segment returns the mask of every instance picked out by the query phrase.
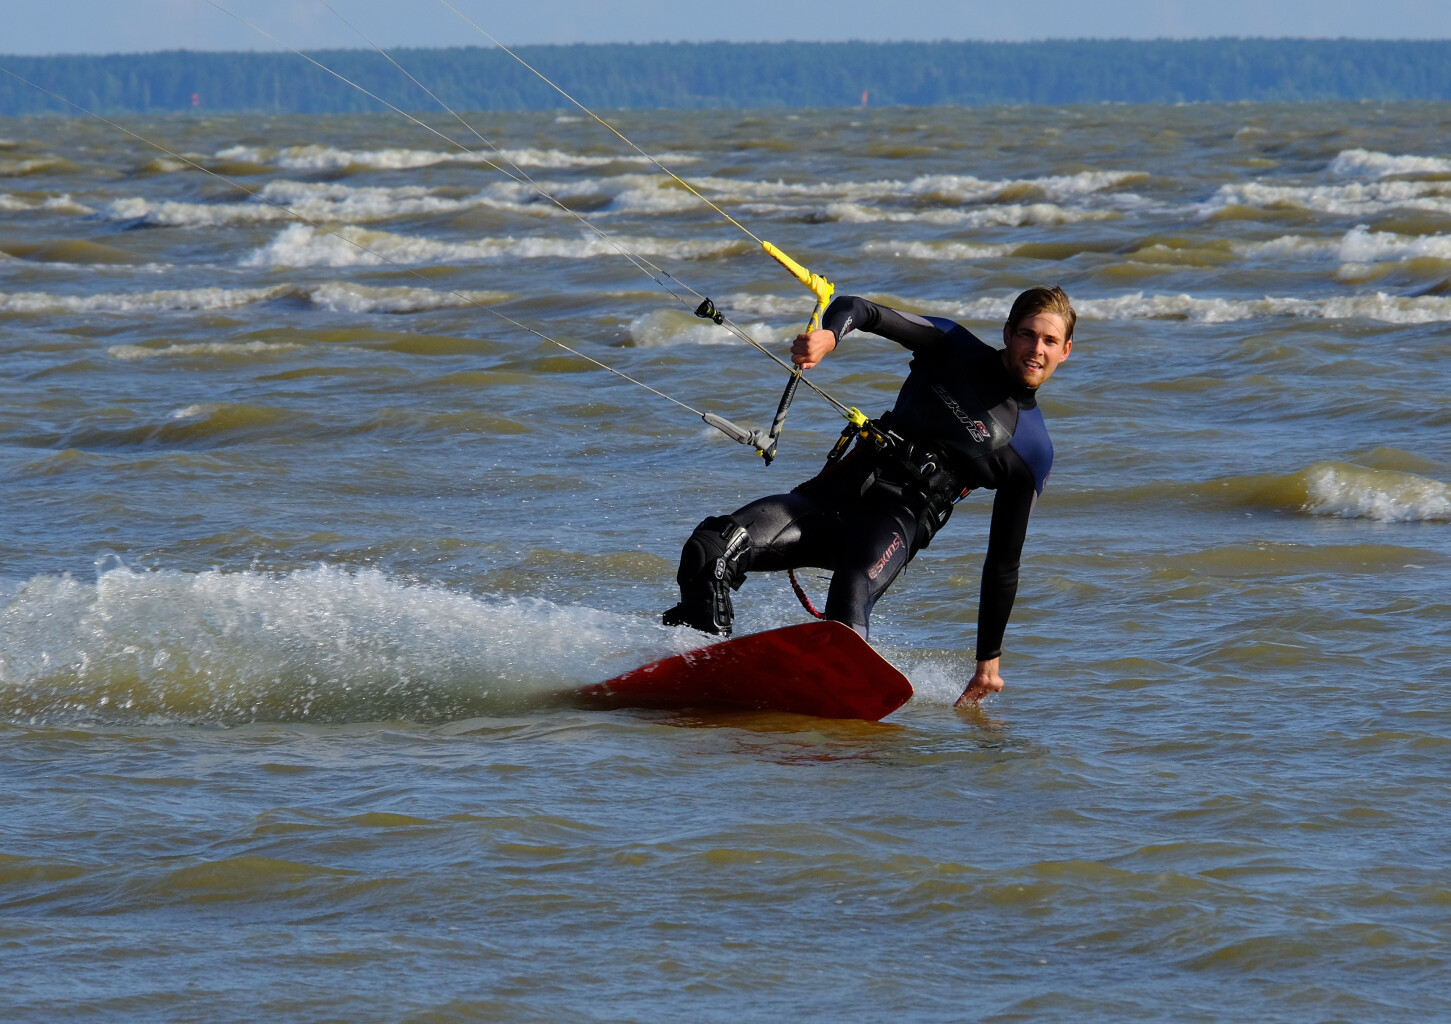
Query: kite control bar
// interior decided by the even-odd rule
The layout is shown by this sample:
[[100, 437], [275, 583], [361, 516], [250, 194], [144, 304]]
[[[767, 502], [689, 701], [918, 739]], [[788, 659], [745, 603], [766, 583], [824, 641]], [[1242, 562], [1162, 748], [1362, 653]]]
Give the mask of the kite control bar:
[[[798, 367], [793, 370], [784, 389], [768, 432], [764, 436], [759, 429], [747, 430], [714, 414], [703, 414], [703, 420], [738, 441], [753, 446], [769, 466], [776, 456], [778, 439], [783, 429], [785, 418], [799, 386], [802, 370]], [[807, 334], [820, 328], [821, 317], [835, 292], [835, 286], [824, 277], [808, 270], [770, 242], [762, 241], [762, 246], [766, 253], [776, 260], [816, 297], [816, 303], [805, 330]], [[724, 318], [707, 296], [694, 311], [696, 316], [721, 324]]]

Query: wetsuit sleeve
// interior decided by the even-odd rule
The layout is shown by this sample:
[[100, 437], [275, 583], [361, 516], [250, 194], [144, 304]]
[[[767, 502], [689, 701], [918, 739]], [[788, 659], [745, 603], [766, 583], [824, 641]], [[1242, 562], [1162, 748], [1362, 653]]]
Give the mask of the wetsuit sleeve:
[[823, 314], [822, 325], [836, 336], [838, 343], [852, 330], [863, 330], [892, 340], [915, 352], [929, 347], [941, 341], [947, 333], [927, 319], [886, 307], [857, 296], [846, 295], [837, 297]]
[[1029, 519], [1036, 495], [1032, 481], [1015, 481], [998, 489], [994, 501], [987, 552], [982, 573], [978, 619], [977, 660], [982, 661], [1001, 657], [1003, 638], [1016, 595], [1021, 557]]

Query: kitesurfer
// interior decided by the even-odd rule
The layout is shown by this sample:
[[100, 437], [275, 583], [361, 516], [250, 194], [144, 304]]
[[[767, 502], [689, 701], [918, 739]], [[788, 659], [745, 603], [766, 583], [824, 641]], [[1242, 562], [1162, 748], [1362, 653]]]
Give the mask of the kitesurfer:
[[902, 312], [855, 296], [839, 296], [824, 313], [821, 328], [796, 337], [791, 359], [804, 370], [814, 367], [853, 330], [890, 338], [913, 352], [908, 374], [890, 411], [870, 424], [855, 448], [794, 490], [753, 501], [727, 516], [708, 517], [684, 544], [677, 579], [682, 600], [663, 615], [667, 625], [688, 625], [719, 636], [730, 634], [733, 614], [730, 591], [739, 588], [748, 571], [777, 571], [812, 566], [833, 571], [824, 615], [867, 635], [870, 610], [903, 568], [945, 523], [955, 502], [978, 487], [996, 490], [980, 592], [975, 671], [956, 705], [970, 704], [1004, 687], [999, 669], [1003, 636], [1017, 590], [1019, 564], [1029, 516], [1049, 474], [1054, 451], [1036, 401], [1037, 390], [1071, 354], [1076, 313], [1062, 288], [1034, 287], [1017, 296], [1003, 329], [1004, 349], [992, 348], [955, 321]]

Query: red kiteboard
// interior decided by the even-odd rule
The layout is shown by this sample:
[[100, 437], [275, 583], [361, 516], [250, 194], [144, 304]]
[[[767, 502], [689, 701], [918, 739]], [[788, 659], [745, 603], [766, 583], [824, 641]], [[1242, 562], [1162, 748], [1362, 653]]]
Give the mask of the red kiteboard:
[[618, 706], [683, 708], [723, 707], [790, 712], [829, 718], [847, 718], [877, 721], [906, 703], [914, 693], [909, 680], [874, 651], [852, 628], [834, 621], [817, 621], [740, 637], [651, 663], [613, 679], [583, 687], [582, 694]]

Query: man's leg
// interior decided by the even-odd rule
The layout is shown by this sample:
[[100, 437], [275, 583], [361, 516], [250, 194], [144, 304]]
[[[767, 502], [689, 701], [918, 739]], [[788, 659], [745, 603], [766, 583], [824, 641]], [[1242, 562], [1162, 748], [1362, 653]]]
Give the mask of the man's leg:
[[840, 553], [827, 598], [825, 617], [849, 625], [865, 639], [869, 634], [869, 618], [872, 609], [910, 559], [916, 527], [915, 519], [904, 510], [859, 512], [843, 517]]
[[760, 498], [728, 516], [711, 517], [701, 521], [683, 547], [677, 576], [681, 597], [680, 602], [663, 614], [665, 625], [687, 625], [715, 635], [730, 635], [733, 618], [730, 590], [739, 589], [748, 569], [776, 571], [810, 564], [830, 568], [807, 540], [822, 531], [811, 527], [821, 518], [815, 502], [802, 494], [792, 493]]

